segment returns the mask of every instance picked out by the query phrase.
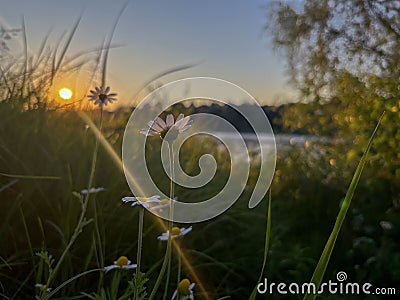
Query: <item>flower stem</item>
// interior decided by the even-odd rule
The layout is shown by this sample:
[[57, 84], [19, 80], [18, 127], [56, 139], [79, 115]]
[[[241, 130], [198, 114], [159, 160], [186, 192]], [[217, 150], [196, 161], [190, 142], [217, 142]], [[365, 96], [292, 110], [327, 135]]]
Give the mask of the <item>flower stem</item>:
[[[97, 210], [97, 205], [96, 201], [92, 201], [93, 205], [94, 221], [95, 235], [97, 240], [99, 255], [99, 268], [103, 269], [104, 267], [104, 258], [103, 247], [100, 233], [99, 226]], [[100, 110], [99, 125], [99, 129], [100, 133], [102, 132], [103, 114], [103, 107], [102, 105]], [[100, 274], [98, 285], [98, 292], [100, 292], [103, 282], [104, 278], [104, 274], [102, 271]], [[94, 173], [96, 165], [92, 165], [93, 171]], [[97, 149], [99, 144], [98, 139], [96, 139]], [[98, 149], [96, 151], [96, 158], [97, 160], [97, 155]], [[88, 186], [88, 189], [92, 187]]]
[[[62, 253], [56, 265], [50, 274], [48, 279], [46, 283], [46, 287], [49, 288], [53, 281], [57, 273], [61, 266], [62, 262], [77, 238], [83, 229], [89, 222], [85, 217], [87, 210], [88, 203], [90, 195], [90, 193], [88, 192], [85, 196], [81, 203], [81, 213], [77, 224], [71, 237], [69, 242]], [[90, 172], [87, 188], [89, 191], [92, 186], [93, 185], [96, 166], [98, 153], [99, 143], [99, 139], [96, 137], [95, 145], [92, 157], [91, 171]], [[102, 129], [103, 113], [103, 107], [101, 107], [99, 122], [99, 127], [100, 133]], [[45, 289], [41, 295], [40, 299], [44, 299], [46, 295]]]
[[[168, 256], [167, 274], [166, 275], [165, 287], [164, 291], [163, 300], [166, 300], [167, 298], [169, 282], [171, 270], [171, 263], [172, 255], [172, 251], [169, 251]], [[169, 221], [169, 224], [173, 222]], [[171, 231], [172, 230], [168, 231], [171, 232]], [[169, 238], [170, 240], [170, 237]]]
[[[174, 189], [174, 166], [173, 147], [172, 142], [168, 144], [169, 146], [169, 151], [170, 173], [170, 199], [171, 203], [170, 208], [170, 220], [168, 223], [168, 228], [169, 232], [168, 239], [168, 243], [172, 244], [172, 237], [173, 217], [173, 213], [174, 205], [173, 207]], [[172, 251], [169, 251], [168, 256], [168, 262], [166, 279], [163, 299], [165, 300], [167, 298], [169, 282], [170, 278], [171, 269]]]
[[168, 237], [166, 251], [161, 269], [158, 277], [151, 293], [148, 300], [153, 300], [163, 278], [165, 272], [168, 266], [166, 286], [164, 294], [164, 299], [166, 299], [168, 285], [170, 274], [170, 263], [171, 258], [172, 238], [171, 232], [172, 232], [173, 223], [172, 218], [173, 220], [173, 209], [174, 187], [173, 174], [174, 170], [173, 165], [174, 164], [172, 143], [168, 143], [169, 154], [170, 170], [170, 221], [168, 221]]
[[182, 266], [181, 268], [182, 263], [181, 258], [181, 250], [179, 245], [178, 244], [176, 248], [177, 252], [178, 265], [177, 278], [177, 284], [179, 284], [181, 280], [181, 270]]
[[160, 285], [164, 275], [165, 271], [167, 267], [169, 254], [171, 250], [171, 243], [167, 242], [167, 246], [166, 251], [161, 269], [158, 277], [151, 293], [148, 299], [149, 300], [153, 300], [158, 289]]
[[[142, 247], [143, 233], [144, 213], [144, 209], [141, 205], [139, 209], [139, 217], [138, 234], [138, 238], [137, 257], [137, 265], [136, 272], [137, 276], [139, 276], [141, 267], [141, 259]], [[138, 297], [138, 292], [137, 295]]]

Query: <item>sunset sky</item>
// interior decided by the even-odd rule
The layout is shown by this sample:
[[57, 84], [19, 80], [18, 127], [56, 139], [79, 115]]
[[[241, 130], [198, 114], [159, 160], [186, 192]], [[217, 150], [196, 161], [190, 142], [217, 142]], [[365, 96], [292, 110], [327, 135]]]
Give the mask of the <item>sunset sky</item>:
[[[117, 47], [112, 49], [109, 60], [108, 82], [119, 95], [119, 104], [131, 103], [139, 87], [149, 79], [158, 74], [172, 68], [188, 64], [198, 64], [194, 67], [162, 78], [163, 83], [182, 78], [196, 76], [209, 76], [228, 80], [244, 88], [262, 104], [270, 104], [292, 100], [284, 72], [285, 63], [283, 57], [272, 50], [272, 45], [264, 33], [263, 28], [266, 22], [265, 1], [253, 1], [209, 0], [197, 1], [173, 0], [135, 1], [131, 0], [122, 15], [114, 36], [113, 43]], [[70, 48], [69, 55], [83, 51], [92, 50], [100, 47], [104, 38], [110, 31], [119, 11], [126, 1], [82, 0], [61, 1], [57, 0], [0, 0], [0, 24], [12, 27], [21, 27], [22, 15], [25, 20], [29, 49], [34, 53], [46, 35], [50, 32], [50, 44], [55, 45], [57, 41], [64, 31], [71, 30], [75, 21], [82, 15], [82, 19]], [[18, 46], [14, 46], [13, 52], [18, 54]]]

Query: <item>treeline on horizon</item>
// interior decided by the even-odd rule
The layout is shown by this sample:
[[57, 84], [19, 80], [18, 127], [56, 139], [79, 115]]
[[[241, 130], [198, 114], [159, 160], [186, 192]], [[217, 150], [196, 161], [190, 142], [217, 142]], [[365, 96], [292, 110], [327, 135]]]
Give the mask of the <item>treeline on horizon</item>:
[[[221, 105], [214, 103], [210, 105], [203, 105], [197, 106], [193, 104], [186, 106], [179, 103], [170, 109], [171, 112], [181, 112], [187, 115], [201, 113], [215, 114], [232, 124], [240, 132], [254, 132], [250, 124], [233, 106], [227, 105]], [[309, 133], [306, 128], [297, 129], [293, 130], [285, 127], [283, 120], [287, 108], [292, 108], [296, 106], [304, 106], [304, 103], [289, 103], [285, 104], [282, 104], [278, 106], [266, 106], [268, 105], [260, 106], [270, 121], [274, 133], [310, 134]], [[113, 112], [117, 117], [121, 117], [131, 113], [136, 108], [132, 107], [121, 107]], [[248, 105], [255, 105], [253, 104], [244, 104], [237, 106], [239, 108]]]

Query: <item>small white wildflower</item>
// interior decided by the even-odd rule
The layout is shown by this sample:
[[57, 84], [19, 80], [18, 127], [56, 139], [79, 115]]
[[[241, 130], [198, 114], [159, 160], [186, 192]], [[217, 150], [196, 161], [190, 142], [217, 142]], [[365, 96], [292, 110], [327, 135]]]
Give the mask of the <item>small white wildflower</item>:
[[37, 283], [36, 282], [35, 287], [38, 288], [43, 291], [46, 290], [48, 292], [49, 292], [53, 289], [50, 288], [47, 288], [46, 285], [40, 284], [41, 283]]
[[177, 137], [178, 134], [183, 132], [188, 129], [191, 125], [190, 126], [191, 121], [189, 116], [185, 117], [181, 112], [177, 118], [175, 122], [172, 114], [168, 114], [165, 121], [158, 117], [153, 121], [149, 121], [148, 125], [150, 127], [142, 129], [142, 130], [139, 132], [147, 136], [160, 136], [160, 138], [164, 139], [167, 133], [171, 130], [170, 139], [173, 140]]
[[182, 280], [179, 283], [177, 288], [173, 294], [171, 300], [174, 300], [179, 294], [179, 300], [194, 300], [193, 291], [195, 284], [196, 283], [190, 283], [189, 279], [186, 279], [186, 278]]
[[[183, 236], [192, 231], [192, 226], [191, 226], [187, 228], [181, 227], [182, 228], [177, 227], [173, 227], [171, 231], [171, 237], [172, 239]], [[156, 238], [161, 241], [167, 241], [169, 236], [169, 231], [167, 230], [168, 231], [161, 234], [161, 235]]]
[[380, 221], [380, 223], [379, 223], [381, 227], [385, 230], [391, 230], [393, 227], [392, 223], [391, 223], [387, 221]]
[[140, 205], [141, 205], [146, 208], [150, 208], [150, 204], [159, 203], [160, 201], [160, 196], [154, 196], [150, 197], [126, 197], [122, 198], [122, 202], [127, 203], [131, 202], [132, 203], [131, 206]]
[[117, 100], [115, 97], [118, 95], [115, 93], [108, 93], [110, 92], [110, 88], [108, 85], [106, 88], [100, 87], [95, 87], [95, 90], [90, 90], [91, 95], [87, 95], [90, 101], [94, 101], [94, 104], [98, 104], [101, 108], [102, 106]]
[[84, 194], [90, 194], [97, 193], [101, 192], [105, 190], [105, 188], [101, 187], [96, 187], [98, 188], [91, 187], [93, 188], [88, 189], [90, 190], [86, 189], [81, 190], [81, 192], [79, 193]]
[[132, 264], [130, 260], [125, 256], [120, 256], [115, 262], [114, 260], [114, 264], [109, 266], [104, 267], [104, 271], [107, 272], [113, 269], [119, 268], [122, 269], [135, 269], [137, 266], [137, 264]]

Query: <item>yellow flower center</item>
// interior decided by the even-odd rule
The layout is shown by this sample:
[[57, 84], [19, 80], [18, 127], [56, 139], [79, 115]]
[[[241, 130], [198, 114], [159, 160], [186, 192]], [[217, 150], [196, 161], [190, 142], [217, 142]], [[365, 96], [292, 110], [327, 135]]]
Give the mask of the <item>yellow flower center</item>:
[[128, 259], [126, 256], [120, 256], [116, 262], [116, 266], [117, 265], [120, 267], [128, 265], [129, 260]]
[[178, 287], [177, 289], [180, 295], [186, 296], [190, 295], [190, 291], [189, 288], [190, 284], [191, 284], [189, 280], [186, 278], [179, 282]]
[[174, 236], [180, 234], [181, 232], [180, 228], [176, 227], [173, 227], [171, 231], [172, 236]]
[[147, 197], [136, 197], [136, 200], [142, 202], [146, 202], [151, 198]]
[[160, 205], [165, 205], [169, 203], [169, 200], [167, 199], [163, 199], [161, 200], [160, 201]]

